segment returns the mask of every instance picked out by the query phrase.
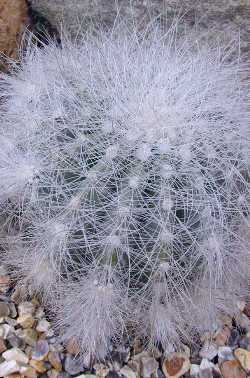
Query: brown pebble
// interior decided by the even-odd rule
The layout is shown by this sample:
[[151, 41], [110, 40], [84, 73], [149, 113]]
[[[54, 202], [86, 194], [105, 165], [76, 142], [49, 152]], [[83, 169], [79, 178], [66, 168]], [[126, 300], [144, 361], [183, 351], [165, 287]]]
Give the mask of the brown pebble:
[[216, 332], [215, 337], [215, 341], [216, 345], [221, 346], [225, 346], [230, 336], [231, 332], [230, 328], [228, 326], [224, 326], [224, 327]]
[[3, 338], [0, 338], [0, 354], [1, 354], [8, 349], [7, 348], [7, 347], [5, 342]]
[[26, 315], [20, 316], [17, 318], [17, 323], [21, 325], [24, 328], [32, 328], [35, 322], [35, 320], [31, 315], [27, 314]]
[[8, 317], [8, 316], [10, 312], [8, 305], [4, 302], [0, 302], [0, 317]]
[[0, 51], [5, 54], [15, 59], [17, 58], [18, 47], [18, 43], [25, 28], [28, 22], [28, 10], [27, 5], [25, 0], [1, 0], [0, 5]]
[[48, 356], [48, 360], [53, 368], [59, 371], [63, 370], [62, 369], [62, 365], [59, 353], [55, 352], [49, 352]]
[[177, 378], [183, 375], [189, 370], [190, 366], [190, 362], [186, 355], [182, 353], [170, 353], [164, 361], [162, 367], [163, 372], [166, 378], [167, 377], [173, 377]]
[[226, 378], [246, 378], [247, 374], [246, 373], [243, 369], [240, 364], [237, 360], [227, 360], [229, 361], [224, 361], [220, 366], [220, 370], [223, 377]]
[[37, 372], [42, 373], [46, 372], [47, 369], [45, 363], [43, 361], [31, 360], [30, 361], [30, 366], [34, 368]]
[[27, 343], [25, 344], [31, 345], [29, 346], [34, 346], [37, 340], [37, 333], [34, 329], [30, 329], [29, 328], [22, 330], [22, 332], [17, 335]]
[[73, 337], [71, 338], [70, 338], [66, 344], [66, 349], [69, 354], [77, 355], [80, 351], [79, 346], [76, 339]]
[[244, 370], [248, 373], [250, 373], [250, 351], [242, 348], [237, 348], [234, 352], [235, 356], [240, 363]]
[[4, 377], [8, 378], [20, 378], [23, 376], [21, 374], [17, 373], [13, 373], [7, 376]]
[[37, 374], [36, 370], [32, 367], [28, 367], [25, 371], [26, 372], [22, 373], [22, 377], [33, 378], [37, 378]]
[[10, 278], [9, 276], [1, 275], [0, 276], [0, 285], [9, 285], [10, 283]]
[[54, 369], [50, 369], [52, 370], [47, 371], [47, 376], [50, 378], [57, 378], [59, 375], [60, 374], [58, 370]]

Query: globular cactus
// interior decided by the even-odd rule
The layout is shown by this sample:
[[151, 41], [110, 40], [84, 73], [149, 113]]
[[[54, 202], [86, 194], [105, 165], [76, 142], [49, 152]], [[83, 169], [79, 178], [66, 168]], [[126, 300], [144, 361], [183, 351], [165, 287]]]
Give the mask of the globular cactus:
[[26, 288], [42, 293], [46, 300], [55, 304], [59, 326], [66, 331], [65, 336], [75, 337], [83, 353], [90, 353], [100, 358], [108, 353], [111, 341], [119, 339], [124, 334], [128, 323], [146, 340], [170, 349], [196, 332], [212, 327], [220, 311], [226, 311], [235, 300], [243, 295], [249, 282], [249, 270], [241, 267], [250, 262], [247, 237], [239, 231], [243, 222], [247, 223], [249, 208], [249, 131], [247, 124], [249, 118], [247, 90], [240, 80], [245, 68], [237, 61], [229, 61], [232, 46], [210, 46], [185, 38], [177, 40], [174, 28], [164, 34], [154, 26], [142, 35], [118, 26], [108, 33], [101, 31], [96, 36], [88, 35], [76, 43], [66, 41], [59, 47], [52, 43], [42, 49], [31, 47], [11, 76], [3, 76], [1, 83], [1, 138], [7, 142], [0, 163], [0, 191], [1, 206], [8, 215], [4, 228], [16, 230], [8, 233], [5, 259]]

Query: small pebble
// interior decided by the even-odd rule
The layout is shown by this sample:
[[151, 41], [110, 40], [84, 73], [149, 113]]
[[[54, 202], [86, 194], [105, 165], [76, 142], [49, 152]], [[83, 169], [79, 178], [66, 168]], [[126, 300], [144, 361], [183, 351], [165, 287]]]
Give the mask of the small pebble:
[[13, 328], [17, 326], [17, 322], [16, 319], [10, 318], [11, 317], [6, 317], [5, 319], [5, 323], [6, 323], [12, 327]]
[[222, 362], [226, 360], [231, 360], [235, 359], [231, 348], [226, 346], [222, 346], [218, 348], [218, 354], [219, 362]]
[[18, 348], [13, 348], [4, 352], [2, 356], [3, 356], [4, 359], [8, 361], [13, 360], [23, 364], [27, 364], [29, 360], [25, 353]]
[[48, 356], [48, 360], [53, 368], [59, 371], [63, 370], [62, 369], [62, 365], [61, 360], [59, 353], [55, 352], [49, 352]]
[[28, 314], [20, 316], [17, 319], [17, 323], [21, 325], [24, 328], [32, 328], [35, 322], [35, 320], [32, 315]]
[[248, 316], [243, 313], [240, 313], [236, 320], [237, 324], [238, 324], [244, 329], [248, 332], [250, 331], [250, 320]]
[[158, 362], [152, 357], [142, 357], [141, 360], [141, 377], [144, 378], [151, 378], [151, 376], [155, 376], [159, 366]]
[[35, 345], [34, 349], [32, 353], [32, 359], [34, 360], [41, 361], [45, 359], [49, 352], [49, 345], [47, 341], [45, 340], [39, 340]]
[[218, 347], [213, 343], [206, 343], [201, 349], [199, 353], [199, 356], [202, 358], [207, 358], [208, 360], [212, 360], [216, 355], [217, 357], [218, 351]]
[[218, 330], [215, 335], [215, 344], [219, 346], [225, 346], [230, 336], [231, 332], [230, 328], [228, 326], [224, 326], [223, 328]]
[[0, 285], [9, 285], [10, 283], [10, 277], [7, 275], [2, 275], [1, 273], [0, 278]]
[[72, 338], [70, 338], [66, 344], [66, 349], [69, 354], [77, 355], [80, 351], [77, 341], [73, 336]]
[[46, 332], [48, 331], [50, 327], [50, 323], [45, 319], [40, 319], [38, 323], [36, 329], [39, 332]]
[[246, 378], [246, 373], [237, 360], [232, 360], [228, 361], [224, 361], [220, 366], [220, 371], [224, 378]]
[[249, 336], [245, 335], [247, 336], [242, 337], [239, 342], [239, 346], [242, 348], [250, 351], [250, 336]]
[[130, 368], [128, 366], [124, 366], [120, 371], [121, 374], [125, 376], [123, 377], [130, 378], [137, 378], [137, 374]]
[[78, 374], [84, 370], [84, 366], [83, 365], [79, 360], [72, 356], [73, 355], [68, 354], [66, 357], [64, 365], [66, 372], [70, 374], [70, 375], [74, 375]]
[[34, 315], [35, 311], [35, 307], [33, 303], [31, 302], [23, 302], [18, 305], [18, 312], [20, 317], [26, 315]]
[[15, 304], [12, 302], [11, 301], [8, 305], [10, 310], [10, 317], [12, 318], [16, 318], [17, 316], [17, 312]]
[[190, 367], [190, 376], [198, 377], [200, 370], [200, 366], [196, 364], [191, 364]]
[[20, 366], [16, 361], [12, 360], [13, 361], [6, 361], [0, 364], [0, 377], [5, 377], [13, 373], [19, 372]]
[[250, 351], [240, 348], [239, 348], [234, 351], [235, 356], [240, 363], [244, 370], [248, 373], [250, 373]]
[[20, 373], [21, 371], [22, 376], [29, 378], [37, 378], [37, 374], [38, 375], [36, 371], [33, 367], [29, 366], [27, 368], [26, 366], [24, 370], [22, 366], [20, 369]]
[[237, 329], [232, 329], [231, 332], [230, 336], [228, 340], [228, 346], [233, 347], [239, 346], [238, 345], [240, 339], [240, 335]]
[[36, 311], [35, 314], [35, 318], [40, 319], [44, 318], [45, 314], [43, 307], [39, 306]]
[[7, 324], [2, 324], [4, 325], [0, 325], [0, 337], [4, 339], [8, 339], [7, 338], [11, 333], [13, 330], [11, 326]]
[[104, 365], [105, 364], [98, 363], [94, 365], [95, 373], [96, 371], [96, 376], [99, 378], [104, 378], [108, 375], [109, 371], [109, 368]]
[[8, 304], [4, 302], [0, 302], [0, 317], [5, 317], [9, 316], [10, 312], [10, 310]]
[[34, 368], [38, 373], [43, 373], [47, 371], [47, 367], [45, 363], [43, 361], [31, 360], [30, 362], [30, 366]]
[[31, 329], [27, 328], [29, 329], [19, 330], [21, 331], [17, 333], [17, 337], [18, 336], [25, 341], [28, 345], [33, 346], [34, 346], [36, 342], [38, 337], [37, 332], [33, 329]]
[[50, 378], [57, 378], [59, 374], [59, 371], [54, 369], [50, 369], [52, 370], [47, 371], [47, 376]]
[[200, 367], [201, 370], [210, 369], [214, 368], [214, 364], [207, 359], [205, 358], [203, 358], [201, 362]]
[[12, 347], [20, 348], [24, 346], [24, 341], [14, 334], [10, 334], [7, 338], [7, 340]]
[[190, 362], [186, 355], [182, 353], [178, 353], [172, 352], [174, 353], [170, 353], [164, 361], [162, 367], [163, 372], [165, 376], [165, 377], [169, 378], [169, 377], [173, 378], [177, 378], [183, 375], [189, 370], [190, 366]]

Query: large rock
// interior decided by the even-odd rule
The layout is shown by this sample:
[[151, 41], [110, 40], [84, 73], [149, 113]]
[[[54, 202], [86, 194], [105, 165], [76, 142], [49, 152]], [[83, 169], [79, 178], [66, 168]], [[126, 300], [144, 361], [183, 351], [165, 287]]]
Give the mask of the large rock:
[[[28, 23], [27, 5], [25, 0], [0, 0], [0, 52], [5, 55], [14, 59], [16, 59], [18, 55], [18, 48], [22, 34], [24, 30]], [[0, 62], [0, 68], [3, 67], [3, 63]]]
[[229, 41], [233, 38], [241, 37], [241, 49], [243, 53], [250, 54], [250, 40], [249, 36], [250, 28], [250, 0], [222, 0], [218, 1], [210, 0], [135, 0], [132, 2], [128, 0], [32, 0], [33, 7], [47, 17], [49, 21], [60, 29], [62, 23], [64, 29], [68, 29], [71, 34], [76, 35], [79, 31], [87, 29], [92, 24], [100, 23], [112, 25], [117, 16], [117, 12], [123, 18], [135, 20], [137, 24], [141, 25], [146, 23], [155, 17], [161, 15], [160, 19], [167, 19], [171, 21], [174, 16], [181, 15], [181, 23], [188, 29], [197, 24], [199, 35], [209, 32], [209, 35], [214, 39], [221, 38]]

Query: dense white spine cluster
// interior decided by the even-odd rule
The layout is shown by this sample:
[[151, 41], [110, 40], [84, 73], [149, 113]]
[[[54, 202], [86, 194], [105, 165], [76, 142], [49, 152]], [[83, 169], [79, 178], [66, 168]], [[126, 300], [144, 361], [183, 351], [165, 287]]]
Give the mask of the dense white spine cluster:
[[72, 336], [76, 338], [83, 352], [102, 357], [109, 351], [110, 342], [118, 339], [126, 327], [127, 319], [146, 338], [170, 349], [197, 329], [197, 317], [200, 329], [212, 326], [219, 311], [226, 311], [229, 304], [245, 293], [249, 280], [249, 240], [241, 230], [243, 224], [248, 225], [249, 199], [249, 131], [248, 127], [249, 115], [247, 93], [240, 80], [242, 69], [239, 63], [227, 61], [228, 49], [191, 43], [188, 39], [176, 40], [174, 29], [163, 35], [154, 28], [146, 36], [118, 28], [107, 34], [101, 32], [96, 36], [87, 36], [76, 45], [65, 41], [60, 48], [52, 44], [40, 50], [34, 46], [25, 57], [17, 71], [1, 80], [1, 110], [0, 195], [1, 207], [8, 216], [4, 226], [9, 231], [5, 259], [27, 288], [43, 294], [45, 299], [55, 303], [59, 325], [65, 329], [65, 337]]

